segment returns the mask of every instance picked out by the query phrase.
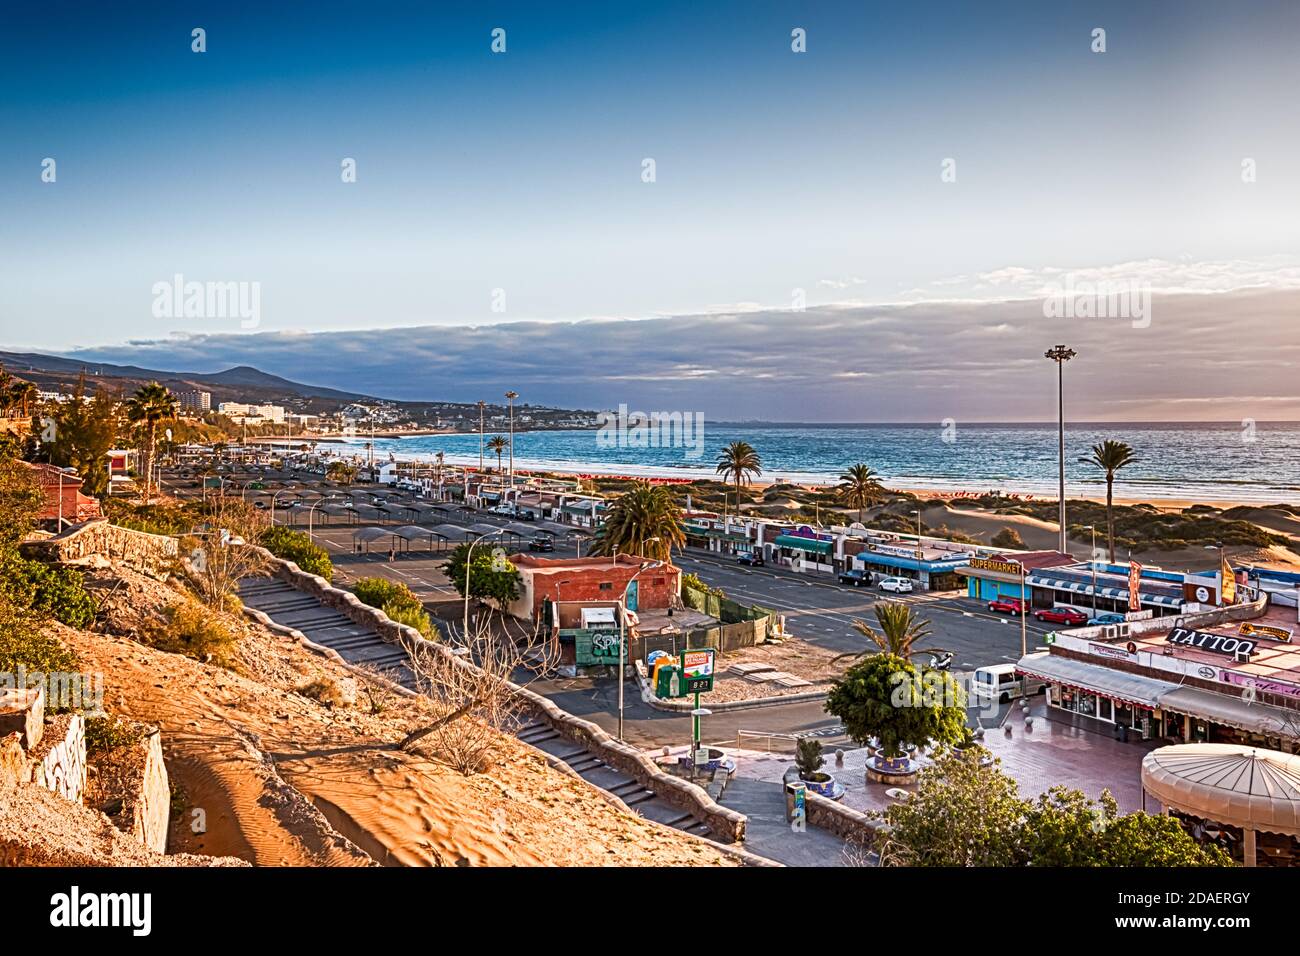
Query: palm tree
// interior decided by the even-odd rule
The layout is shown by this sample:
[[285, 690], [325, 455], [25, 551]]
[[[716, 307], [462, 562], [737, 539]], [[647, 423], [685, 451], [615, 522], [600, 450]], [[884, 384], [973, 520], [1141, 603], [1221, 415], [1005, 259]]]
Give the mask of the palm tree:
[[1104, 471], [1107, 485], [1106, 504], [1108, 552], [1110, 562], [1114, 564], [1115, 556], [1113, 507], [1113, 484], [1117, 471], [1138, 460], [1133, 448], [1126, 443], [1109, 439], [1092, 447], [1090, 457], [1079, 459], [1083, 463], [1093, 465]]
[[176, 418], [178, 403], [166, 387], [157, 382], [150, 382], [140, 387], [127, 404], [127, 417], [130, 422], [144, 425], [147, 444], [144, 495], [145, 504], [149, 504], [153, 467], [156, 451], [156, 439], [159, 422]]
[[945, 649], [934, 647], [916, 647], [918, 643], [929, 635], [930, 622], [916, 617], [910, 605], [900, 602], [882, 602], [874, 605], [873, 609], [879, 626], [879, 633], [863, 620], [853, 620], [853, 627], [874, 643], [876, 649], [857, 653], [852, 652], [837, 656], [834, 661], [849, 657], [856, 658], [878, 653], [889, 654], [907, 660], [920, 653], [948, 653]]
[[739, 515], [740, 508], [740, 492], [742, 484], [747, 483], [750, 478], [762, 475], [761, 459], [757, 452], [749, 443], [742, 441], [735, 441], [724, 447], [719, 454], [717, 462], [716, 473], [723, 476], [724, 480], [735, 480], [737, 494], [736, 503], [736, 510]]
[[39, 390], [34, 383], [15, 379], [6, 392], [6, 403], [10, 409], [17, 408], [19, 417], [30, 417], [32, 410], [39, 398]]
[[612, 501], [592, 553], [612, 556], [620, 553], [640, 556], [653, 560], [670, 561], [673, 547], [682, 547], [685, 542], [681, 508], [666, 486], [636, 482], [630, 490]]
[[497, 455], [498, 459], [498, 474], [502, 469], [502, 457], [509, 444], [508, 440], [504, 436], [496, 435], [489, 439], [486, 444], [487, 449]]
[[850, 467], [846, 473], [840, 476], [839, 494], [849, 506], [858, 508], [858, 522], [863, 523], [865, 509], [873, 504], [883, 496], [883, 489], [879, 483], [877, 473], [864, 464], [859, 463]]

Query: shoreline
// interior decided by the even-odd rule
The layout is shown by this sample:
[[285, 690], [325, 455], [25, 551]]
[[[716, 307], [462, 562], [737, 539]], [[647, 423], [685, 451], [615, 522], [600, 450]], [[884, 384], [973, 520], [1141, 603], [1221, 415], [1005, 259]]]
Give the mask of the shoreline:
[[[572, 479], [597, 478], [657, 479], [683, 485], [701, 481], [720, 481], [719, 476], [709, 468], [678, 468], [602, 462], [580, 463], [515, 457], [515, 471], [520, 474], [543, 474]], [[1044, 490], [1041, 483], [1006, 480], [1001, 481], [903, 478], [895, 479], [883, 476], [880, 484], [890, 491], [909, 493], [925, 498], [942, 498], [958, 508], [964, 498], [997, 491], [1006, 496], [1034, 502], [1057, 500], [1054, 481], [1050, 490]], [[1257, 507], [1293, 503], [1300, 508], [1300, 492], [1292, 496], [1262, 492], [1257, 496], [1240, 493], [1190, 492], [1186, 489], [1171, 490], [1168, 494], [1133, 490], [1118, 482], [1113, 501], [1117, 505], [1149, 504], [1164, 510], [1181, 510], [1200, 504], [1225, 509], [1236, 507]], [[773, 474], [750, 481], [748, 488], [764, 489], [780, 483], [812, 488], [825, 488], [839, 483], [838, 477], [806, 473]], [[1105, 503], [1105, 487], [1066, 482], [1066, 499]], [[432, 463], [433, 456], [384, 450], [381, 455], [402, 462]], [[477, 468], [478, 456], [446, 454], [443, 461], [448, 465]], [[354, 441], [332, 440], [341, 449], [358, 448]], [[485, 457], [485, 470], [493, 470], [493, 463]]]

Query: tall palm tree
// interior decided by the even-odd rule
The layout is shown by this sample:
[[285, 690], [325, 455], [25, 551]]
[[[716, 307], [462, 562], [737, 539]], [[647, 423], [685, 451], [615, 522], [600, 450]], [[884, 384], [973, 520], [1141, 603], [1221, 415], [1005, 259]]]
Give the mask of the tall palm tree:
[[1130, 464], [1138, 460], [1134, 449], [1126, 443], [1109, 439], [1092, 447], [1090, 457], [1080, 459], [1082, 463], [1090, 464], [1104, 471], [1107, 487], [1106, 502], [1108, 553], [1110, 562], [1114, 564], [1115, 556], [1113, 507], [1113, 486], [1116, 472]]
[[39, 399], [39, 390], [34, 383], [16, 379], [7, 390], [8, 404], [10, 408], [17, 408], [20, 417], [30, 417], [32, 410]]
[[838, 655], [834, 660], [850, 657], [854, 658], [883, 653], [909, 660], [918, 653], [948, 653], [945, 649], [936, 647], [917, 647], [918, 643], [929, 635], [930, 622], [916, 616], [910, 605], [900, 602], [882, 602], [874, 605], [873, 609], [877, 620], [879, 633], [863, 620], [853, 620], [853, 627], [872, 641], [876, 650]]
[[144, 500], [147, 505], [150, 500], [153, 467], [156, 453], [156, 441], [158, 426], [161, 422], [176, 418], [179, 404], [166, 387], [157, 382], [151, 382], [139, 387], [127, 404], [127, 417], [130, 422], [144, 426], [147, 448], [147, 454], [144, 471], [145, 475]]
[[738, 515], [740, 508], [740, 491], [743, 484], [748, 482], [751, 477], [757, 477], [762, 475], [761, 459], [756, 450], [746, 441], [734, 441], [722, 449], [717, 458], [716, 473], [723, 476], [724, 480], [734, 480], [736, 487], [736, 510]]
[[502, 472], [502, 458], [509, 445], [507, 438], [503, 436], [498, 435], [490, 438], [486, 444], [488, 451], [496, 454], [498, 458], [498, 473]]
[[850, 467], [840, 478], [839, 494], [849, 506], [858, 508], [858, 522], [863, 524], [865, 509], [881, 499], [884, 490], [879, 483], [877, 473], [863, 463], [858, 463]]
[[666, 486], [636, 482], [630, 490], [612, 501], [593, 549], [593, 553], [613, 556], [620, 553], [640, 556], [653, 560], [670, 561], [672, 548], [681, 548], [686, 541], [682, 523], [682, 509]]

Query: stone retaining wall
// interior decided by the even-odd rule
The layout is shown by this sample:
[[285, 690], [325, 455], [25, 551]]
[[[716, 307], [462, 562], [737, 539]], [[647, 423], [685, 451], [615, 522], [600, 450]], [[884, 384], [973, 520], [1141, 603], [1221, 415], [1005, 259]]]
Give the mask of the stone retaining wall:
[[[719, 805], [701, 787], [664, 772], [636, 748], [620, 742], [594, 724], [566, 712], [545, 698], [516, 684], [513, 689], [525, 709], [537, 719], [546, 722], [562, 735], [590, 750], [613, 768], [629, 775], [670, 804], [698, 817], [718, 839], [730, 842], [743, 842], [747, 818], [742, 814]], [[393, 622], [380, 610], [363, 603], [351, 592], [334, 587], [322, 577], [302, 571], [296, 564], [265, 552], [268, 564], [274, 576], [299, 590], [317, 597], [323, 604], [337, 610], [359, 625], [372, 628], [386, 641], [430, 646], [443, 654], [447, 651], [440, 644], [427, 642], [415, 629]], [[460, 658], [455, 658], [459, 666], [474, 666]]]
[[60, 714], [51, 719], [46, 726], [41, 743], [29, 752], [33, 783], [55, 792], [77, 803], [81, 803], [85, 789], [87, 771], [85, 741], [85, 720], [80, 714]]
[[52, 563], [80, 563], [98, 556], [156, 574], [168, 561], [177, 558], [179, 543], [175, 537], [150, 534], [116, 526], [102, 518], [82, 523], [51, 537], [36, 541], [26, 542], [22, 545], [23, 553], [35, 559]]

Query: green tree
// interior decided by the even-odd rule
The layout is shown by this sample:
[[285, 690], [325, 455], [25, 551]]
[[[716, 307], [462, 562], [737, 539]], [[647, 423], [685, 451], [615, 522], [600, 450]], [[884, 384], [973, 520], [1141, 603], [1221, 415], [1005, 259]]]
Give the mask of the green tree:
[[1005, 527], [991, 538], [990, 544], [994, 547], [1009, 550], [1025, 550], [1026, 546], [1018, 531], [1010, 527]]
[[79, 378], [71, 399], [54, 407], [50, 415], [53, 426], [52, 442], [46, 446], [50, 463], [63, 467], [72, 467], [81, 479], [83, 493], [101, 498], [107, 496], [109, 479], [107, 454], [117, 442], [120, 420], [115, 397], [105, 389], [98, 389], [93, 398], [87, 401], [84, 372]]
[[444, 572], [462, 597], [466, 596], [467, 573], [467, 562], [472, 561], [468, 569], [468, 585], [470, 597], [482, 600], [493, 600], [501, 610], [518, 597], [520, 578], [519, 572], [500, 550], [484, 546], [475, 546], [470, 557], [471, 545], [467, 543], [457, 546], [443, 567]]
[[330, 480], [346, 486], [351, 484], [355, 481], [358, 469], [354, 464], [344, 461], [334, 461], [329, 464], [326, 471], [326, 477]]
[[1000, 769], [998, 760], [985, 767], [968, 755], [945, 750], [931, 766], [921, 771], [916, 792], [904, 801], [892, 805], [882, 814], [891, 831], [880, 848], [882, 862], [887, 865], [939, 866], [1134, 867], [1232, 866], [1231, 858], [1216, 847], [1199, 845], [1174, 817], [1136, 813], [1120, 816], [1114, 796], [1104, 790], [1096, 803], [1077, 790], [1057, 786], [1033, 800], [1022, 799], [1015, 781]]
[[630, 490], [612, 500], [592, 549], [593, 554], [609, 555], [624, 554], [638, 556], [649, 560], [670, 561], [673, 548], [681, 548], [685, 542], [681, 508], [667, 487], [636, 481]]
[[715, 472], [727, 480], [734, 481], [736, 488], [736, 512], [740, 512], [740, 494], [742, 486], [753, 478], [761, 476], [762, 472], [761, 458], [753, 447], [746, 441], [734, 441], [722, 449], [718, 456]]
[[144, 500], [147, 505], [150, 500], [156, 454], [157, 435], [159, 423], [176, 418], [179, 404], [166, 387], [157, 382], [149, 382], [138, 389], [127, 404], [127, 417], [129, 421], [142, 427], [145, 441], [143, 450]]
[[902, 755], [901, 744], [907, 742], [922, 745], [928, 742], [955, 744], [965, 739], [965, 694], [953, 677], [946, 672], [920, 669], [904, 658], [888, 653], [879, 653], [856, 663], [834, 682], [825, 702], [825, 711], [841, 719], [848, 735], [863, 743], [873, 737], [878, 738], [884, 758], [894, 759]]
[[865, 510], [883, 497], [884, 491], [879, 482], [877, 473], [864, 464], [858, 463], [850, 467], [845, 474], [841, 475], [837, 494], [846, 504], [857, 509], [859, 524], [864, 521]]
[[1092, 446], [1090, 457], [1079, 459], [1084, 463], [1093, 465], [1104, 472], [1107, 487], [1106, 506], [1107, 533], [1109, 562], [1115, 563], [1115, 537], [1113, 503], [1113, 486], [1116, 473], [1121, 469], [1138, 460], [1134, 449], [1126, 443], [1107, 439], [1099, 444]]

